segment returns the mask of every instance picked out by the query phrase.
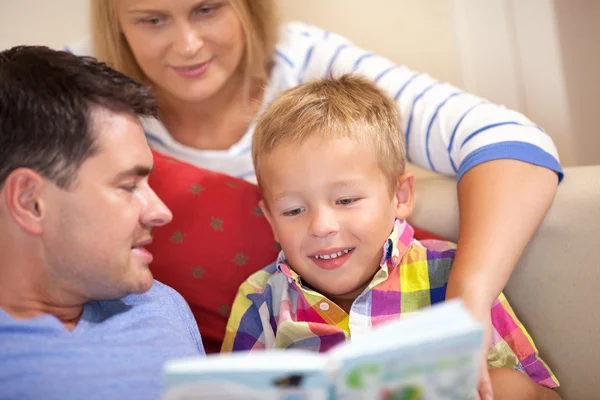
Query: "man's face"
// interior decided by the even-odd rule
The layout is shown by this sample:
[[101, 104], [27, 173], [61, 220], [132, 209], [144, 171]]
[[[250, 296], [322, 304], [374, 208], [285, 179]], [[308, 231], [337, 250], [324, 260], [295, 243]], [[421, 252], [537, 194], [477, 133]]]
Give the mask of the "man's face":
[[153, 257], [142, 247], [150, 243], [152, 227], [169, 223], [173, 216], [148, 185], [148, 175], [153, 167], [153, 158], [144, 136], [143, 130], [137, 118], [133, 115], [97, 109], [93, 111], [93, 122], [97, 137], [98, 152], [83, 163], [78, 172], [76, 182], [70, 190], [63, 190], [52, 184], [46, 185], [45, 196], [46, 217], [44, 221], [43, 234], [45, 253], [52, 277], [62, 287], [86, 299], [117, 299], [131, 293], [141, 293], [150, 289], [153, 279], [148, 267]]

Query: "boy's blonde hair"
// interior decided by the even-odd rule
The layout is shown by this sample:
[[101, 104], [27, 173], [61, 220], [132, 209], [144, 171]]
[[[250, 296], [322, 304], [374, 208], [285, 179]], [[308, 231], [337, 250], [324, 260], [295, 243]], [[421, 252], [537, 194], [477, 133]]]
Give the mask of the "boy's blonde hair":
[[[257, 79], [261, 82], [267, 82], [273, 52], [276, 43], [279, 23], [276, 7], [275, 0], [230, 0], [230, 3], [238, 15], [245, 35], [246, 45], [244, 57], [242, 61], [247, 79]], [[117, 0], [91, 0], [90, 9], [90, 15], [91, 35], [95, 57], [102, 61], [106, 62], [115, 69], [141, 82], [149, 83], [147, 78], [137, 63], [124, 35], [123, 35], [119, 26], [116, 7]]]
[[371, 148], [376, 155], [380, 167], [388, 179], [391, 189], [395, 186], [405, 167], [405, 145], [400, 123], [400, 117], [394, 101], [390, 98], [372, 82], [362, 77], [347, 74], [337, 78], [332, 77], [306, 83], [287, 90], [267, 108], [258, 120], [253, 137], [252, 148], [252, 156], [258, 182], [261, 186], [260, 161], [279, 145], [292, 143], [299, 145], [313, 137], [318, 137], [324, 140], [343, 137], [350, 138]]

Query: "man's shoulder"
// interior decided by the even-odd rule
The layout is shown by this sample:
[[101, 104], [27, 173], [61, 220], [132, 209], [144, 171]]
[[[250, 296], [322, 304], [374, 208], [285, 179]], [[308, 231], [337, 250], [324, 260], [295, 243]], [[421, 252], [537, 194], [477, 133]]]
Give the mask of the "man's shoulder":
[[131, 294], [123, 298], [122, 301], [126, 304], [130, 305], [159, 302], [164, 306], [169, 304], [176, 305], [182, 305], [186, 303], [182, 296], [175, 290], [169, 286], [162, 283], [156, 280], [154, 280], [151, 288], [146, 292], [138, 294]]

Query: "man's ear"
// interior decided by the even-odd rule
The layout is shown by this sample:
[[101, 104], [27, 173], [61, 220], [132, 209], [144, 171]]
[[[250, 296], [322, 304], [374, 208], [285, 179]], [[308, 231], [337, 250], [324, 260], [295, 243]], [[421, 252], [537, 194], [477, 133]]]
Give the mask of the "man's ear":
[[414, 175], [411, 173], [405, 173], [399, 177], [397, 181], [394, 194], [395, 198], [394, 198], [396, 213], [396, 218], [403, 220], [407, 219], [411, 215], [413, 210], [414, 190]]
[[279, 243], [279, 239], [277, 234], [272, 216], [268, 207], [263, 198], [259, 202], [259, 206], [263, 214], [267, 220], [270, 226], [274, 236], [274, 239]]
[[3, 190], [3, 195], [7, 210], [15, 222], [25, 231], [32, 235], [40, 235], [42, 232], [42, 222], [45, 215], [45, 205], [41, 196], [44, 179], [39, 174], [32, 170], [27, 168], [18, 168], [11, 173], [5, 180]]

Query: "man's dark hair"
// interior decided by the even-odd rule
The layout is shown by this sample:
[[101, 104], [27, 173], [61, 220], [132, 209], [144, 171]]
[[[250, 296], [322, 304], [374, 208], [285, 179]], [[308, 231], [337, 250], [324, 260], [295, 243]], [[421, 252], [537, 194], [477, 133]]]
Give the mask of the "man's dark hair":
[[98, 106], [114, 112], [130, 112], [142, 116], [156, 116], [157, 104], [149, 90], [130, 78], [91, 57], [80, 57], [67, 52], [54, 50], [40, 46], [17, 46], [0, 53], [0, 189], [10, 173], [18, 168], [25, 167], [35, 171], [64, 189], [68, 189], [76, 179], [78, 169], [86, 159], [98, 151], [96, 142], [97, 130], [93, 123], [92, 110]]

